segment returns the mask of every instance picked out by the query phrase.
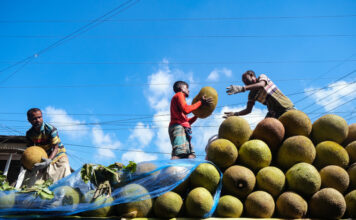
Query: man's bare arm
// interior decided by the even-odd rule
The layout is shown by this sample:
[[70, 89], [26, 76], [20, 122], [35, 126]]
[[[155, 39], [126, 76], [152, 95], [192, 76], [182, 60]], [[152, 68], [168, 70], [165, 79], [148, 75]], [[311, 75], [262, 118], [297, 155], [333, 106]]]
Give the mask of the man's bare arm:
[[49, 156], [49, 160], [50, 158], [51, 160], [55, 157], [58, 152], [59, 148], [58, 149], [58, 144], [54, 145], [53, 149], [54, 148], [52, 152]]

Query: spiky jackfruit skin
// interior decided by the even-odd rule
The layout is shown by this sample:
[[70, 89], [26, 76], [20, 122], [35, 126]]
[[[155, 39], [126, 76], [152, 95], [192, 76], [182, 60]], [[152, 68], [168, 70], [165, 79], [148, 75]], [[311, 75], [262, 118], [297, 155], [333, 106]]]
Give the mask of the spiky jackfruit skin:
[[[81, 203], [94, 203], [98, 206], [105, 204], [109, 204], [113, 202], [114, 201], [112, 197], [103, 195], [98, 197], [94, 200], [92, 200], [93, 196], [94, 196], [95, 190], [91, 190], [82, 196], [81, 201]], [[87, 211], [79, 214], [82, 216], [93, 217], [105, 217], [110, 215], [112, 207], [110, 205], [94, 210]]]
[[349, 125], [349, 129], [347, 130], [349, 130], [347, 138], [346, 138], [342, 144], [344, 146], [346, 146], [350, 143], [354, 141], [356, 141], [356, 123], [352, 123], [354, 124]]
[[305, 217], [307, 213], [308, 209], [308, 205], [306, 201], [299, 195], [293, 192], [283, 192], [278, 198], [276, 204], [276, 209], [279, 217], [283, 218], [298, 219]]
[[347, 217], [351, 218], [355, 218], [356, 216], [356, 190], [354, 190], [350, 192], [345, 196], [346, 205], [346, 209]]
[[275, 209], [275, 203], [273, 197], [268, 193], [264, 191], [255, 191], [248, 195], [245, 201], [245, 210], [247, 214], [249, 217], [262, 218], [268, 218], [272, 217], [273, 214]]
[[185, 203], [186, 210], [188, 214], [189, 217], [196, 217], [201, 218], [210, 211], [213, 205], [213, 198], [210, 192], [206, 189], [202, 187], [198, 187], [189, 192], [187, 196]]
[[190, 182], [192, 187], [194, 188], [199, 187], [203, 187], [210, 191], [209, 192], [213, 194], [215, 191], [218, 185], [220, 179], [220, 175], [219, 172], [214, 165], [207, 163], [201, 163], [192, 173], [190, 177]]
[[350, 143], [345, 147], [345, 151], [346, 150], [348, 154], [350, 159], [350, 163], [352, 163], [356, 162], [356, 141], [354, 141]]
[[241, 146], [239, 150], [239, 157], [238, 161], [242, 163], [242, 164], [255, 171], [257, 171], [262, 168], [265, 167], [269, 166], [272, 160], [272, 154], [269, 148], [266, 143], [260, 140], [254, 139], [256, 140], [250, 140], [246, 142], [242, 145]]
[[230, 167], [224, 172], [223, 177], [223, 191], [227, 193], [237, 197], [237, 198], [242, 199], [246, 197], [247, 195], [251, 193], [254, 188], [256, 183], [256, 179], [254, 173], [249, 169], [245, 167], [237, 165], [235, 165]]
[[237, 198], [233, 196], [229, 195], [225, 195], [220, 198], [216, 209], [216, 213], [217, 217], [232, 218], [238, 218], [242, 215], [243, 209], [243, 205], [241, 201]]
[[32, 146], [27, 148], [26, 149], [23, 153], [21, 158], [21, 162], [26, 169], [31, 170], [32, 170], [34, 164], [41, 162], [42, 158], [48, 159], [48, 156], [46, 152], [42, 147], [36, 146]]
[[156, 216], [162, 218], [174, 218], [179, 214], [181, 210], [183, 205], [183, 201], [180, 195], [174, 192], [168, 192], [160, 196], [155, 200], [153, 208], [155, 215]]
[[289, 169], [286, 173], [286, 177], [288, 186], [289, 189], [303, 195], [308, 196], [313, 194], [319, 190], [321, 186], [321, 179], [320, 175], [318, 171], [313, 165], [306, 163], [302, 162], [304, 163], [300, 163], [296, 164]]
[[211, 103], [208, 105], [203, 105], [196, 110], [193, 111], [193, 114], [200, 118], [205, 118], [211, 115], [213, 111], [214, 111], [218, 101], [218, 96], [217, 92], [214, 88], [210, 87], [203, 87], [200, 91], [197, 96], [195, 96], [192, 102], [192, 104], [196, 103], [197, 102], [201, 99], [201, 97], [205, 96], [208, 98], [212, 98], [212, 103]]
[[286, 139], [281, 146], [278, 151], [277, 156], [277, 162], [279, 166], [283, 169], [288, 169], [295, 164], [302, 162], [304, 162], [312, 164], [315, 159], [316, 153], [315, 147], [312, 141], [308, 138], [304, 136], [300, 135], [296, 136], [293, 136]]
[[15, 200], [16, 196], [15, 192], [11, 191], [5, 192], [7, 191], [0, 191], [0, 209], [5, 209], [12, 208], [15, 204]]
[[284, 174], [279, 168], [270, 166], [272, 167], [266, 167], [262, 169], [258, 172], [256, 176], [257, 184], [257, 188], [261, 190], [263, 190], [269, 193], [274, 197], [276, 197], [281, 193], [284, 188], [285, 184], [285, 176]]
[[324, 188], [333, 188], [337, 190], [341, 193], [343, 194], [347, 189], [349, 185], [350, 179], [349, 181], [349, 176], [346, 170], [338, 166], [333, 165], [329, 165], [320, 170], [321, 181], [322, 183], [321, 187]]
[[141, 195], [145, 195], [138, 201], [128, 203], [120, 204], [114, 207], [114, 208], [119, 215], [125, 217], [129, 218], [144, 217], [148, 217], [150, 214], [152, 210], [153, 204], [151, 197], [148, 195], [148, 191], [142, 186], [138, 184], [128, 184], [122, 188], [118, 195], [119, 198], [132, 197]]
[[244, 143], [249, 140], [250, 137], [252, 132], [249, 124], [246, 120], [241, 117], [236, 116], [232, 116], [230, 117], [229, 117], [223, 121], [219, 128], [218, 134], [219, 138], [227, 139], [228, 140], [234, 143], [237, 148], [238, 148]]
[[320, 218], [334, 219], [338, 219], [342, 217], [344, 214], [346, 210], [346, 203], [344, 198], [342, 194], [338, 191], [332, 188], [324, 188], [313, 195], [310, 200], [309, 205], [309, 206], [311, 217]]
[[347, 123], [342, 117], [332, 114], [328, 114], [321, 117], [314, 122], [312, 128], [311, 136], [314, 143], [317, 144], [324, 141], [333, 141], [339, 144], [340, 144], [347, 138], [349, 129]]
[[356, 189], [356, 163], [353, 163], [348, 169], [347, 171], [350, 179], [350, 188], [351, 190]]
[[314, 162], [315, 166], [319, 168], [320, 169], [326, 166], [331, 165], [336, 165], [345, 168], [348, 166], [349, 162], [349, 156], [347, 152], [342, 146], [335, 142], [331, 141], [326, 141], [319, 143], [316, 147], [316, 157]]
[[312, 130], [312, 124], [310, 119], [304, 112], [297, 110], [290, 110], [281, 115], [278, 120], [282, 123], [285, 129], [285, 137], [290, 137], [294, 136], [301, 135], [308, 137], [310, 134]]
[[217, 165], [220, 169], [224, 169], [234, 164], [238, 156], [238, 151], [235, 145], [230, 141], [226, 139], [217, 139], [215, 140], [209, 144], [207, 151], [207, 159]]
[[272, 152], [276, 151], [279, 147], [283, 140], [284, 139], [285, 131], [283, 124], [277, 119], [273, 118], [266, 118], [257, 124], [257, 125], [252, 134], [251, 139], [258, 139], [263, 141], [268, 145]]

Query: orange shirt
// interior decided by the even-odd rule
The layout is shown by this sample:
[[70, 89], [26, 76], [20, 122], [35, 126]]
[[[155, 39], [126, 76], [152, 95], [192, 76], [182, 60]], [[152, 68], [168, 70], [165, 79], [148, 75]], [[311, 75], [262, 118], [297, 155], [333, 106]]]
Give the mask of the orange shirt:
[[201, 101], [199, 101], [191, 105], [186, 104], [185, 95], [183, 92], [178, 92], [172, 97], [171, 102], [170, 108], [171, 118], [170, 125], [175, 124], [179, 124], [183, 126], [184, 127], [191, 127], [190, 125], [194, 123], [196, 121], [197, 117], [195, 116], [191, 118], [188, 118], [187, 115], [193, 111], [197, 109], [202, 105]]

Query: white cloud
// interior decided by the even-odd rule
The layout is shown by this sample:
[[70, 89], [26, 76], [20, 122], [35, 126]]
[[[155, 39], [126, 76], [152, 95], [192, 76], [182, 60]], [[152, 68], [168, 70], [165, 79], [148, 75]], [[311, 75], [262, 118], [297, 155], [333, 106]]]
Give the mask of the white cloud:
[[142, 152], [138, 152], [134, 151], [136, 152], [127, 152], [122, 155], [121, 163], [128, 164], [129, 161], [135, 161], [133, 162], [137, 163], [145, 161], [157, 160], [159, 156]]
[[98, 147], [98, 157], [102, 159], [115, 158], [116, 156], [113, 150], [118, 148], [122, 145], [119, 141], [115, 140], [115, 137], [109, 134], [105, 134], [100, 126], [96, 126], [92, 128], [92, 141], [95, 146]]
[[315, 88], [311, 88], [305, 89], [306, 94], [316, 101], [317, 104], [320, 105], [327, 111], [333, 110], [333, 109], [354, 98], [356, 98], [356, 83], [350, 83], [343, 81], [338, 81], [327, 86], [329, 87], [315, 91]]
[[45, 108], [44, 113], [45, 117], [49, 117], [49, 123], [55, 126], [58, 130], [60, 134], [63, 133], [73, 139], [75, 139], [82, 138], [86, 136], [88, 132], [88, 127], [84, 125], [79, 125], [85, 123], [85, 121], [82, 121], [76, 120], [68, 115], [66, 111], [62, 109], [58, 109], [51, 106], [49, 106]]
[[134, 129], [129, 137], [130, 140], [139, 143], [141, 148], [143, 148], [148, 145], [151, 141], [154, 135], [154, 132], [150, 129], [149, 125], [147, 125], [145, 126], [142, 122], [138, 122], [140, 123], [137, 123]]
[[231, 77], [232, 76], [232, 72], [231, 70], [226, 68], [221, 68], [223, 69], [214, 69], [209, 75], [207, 79], [209, 81], [217, 81], [219, 80], [221, 75], [223, 75], [227, 77]]
[[[168, 132], [168, 127], [170, 119], [170, 113], [167, 109], [166, 111], [157, 112], [154, 116], [153, 120], [155, 126], [159, 127], [156, 132], [156, 137], [155, 144], [161, 152], [170, 153], [172, 149]], [[168, 156], [170, 155], [163, 156], [167, 158], [170, 157]]]

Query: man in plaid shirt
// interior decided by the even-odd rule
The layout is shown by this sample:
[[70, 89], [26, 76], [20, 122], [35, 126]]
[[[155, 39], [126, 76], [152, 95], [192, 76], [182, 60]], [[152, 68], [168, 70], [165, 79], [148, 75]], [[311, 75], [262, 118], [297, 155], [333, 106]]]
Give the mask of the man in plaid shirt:
[[235, 94], [249, 90], [248, 100], [247, 105], [245, 109], [238, 112], [225, 112], [224, 118], [231, 116], [236, 116], [249, 114], [252, 110], [255, 103], [257, 101], [267, 106], [268, 110], [266, 117], [278, 118], [285, 112], [289, 110], [294, 109], [294, 105], [291, 100], [282, 93], [277, 87], [266, 75], [262, 74], [257, 78], [253, 70], [247, 70], [242, 76], [242, 81], [244, 82], [245, 86], [232, 85], [228, 87], [226, 92], [230, 95]]

